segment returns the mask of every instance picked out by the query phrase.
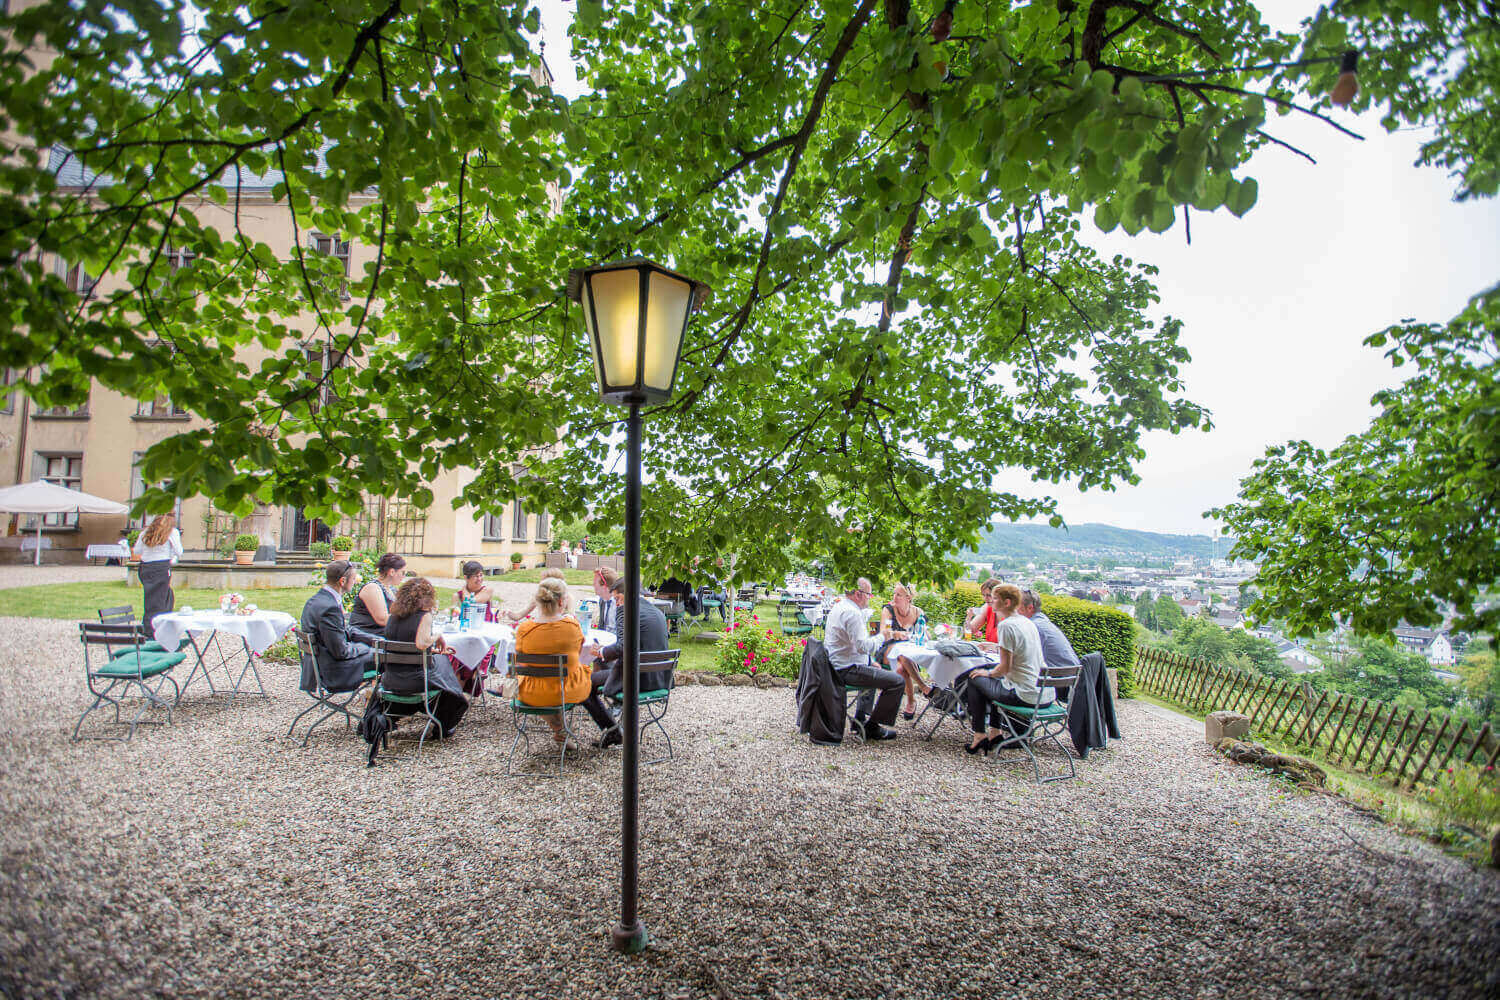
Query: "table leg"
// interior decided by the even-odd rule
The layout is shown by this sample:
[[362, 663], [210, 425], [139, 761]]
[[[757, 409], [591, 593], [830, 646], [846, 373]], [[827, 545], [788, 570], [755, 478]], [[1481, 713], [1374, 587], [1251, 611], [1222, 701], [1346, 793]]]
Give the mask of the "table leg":
[[247, 694], [257, 694], [262, 697], [270, 698], [264, 689], [263, 683], [254, 664], [254, 654], [248, 644], [247, 640], [242, 637], [241, 642], [245, 660], [244, 665], [241, 669], [239, 677], [234, 680], [234, 693], [241, 693], [246, 673], [251, 673], [254, 677], [258, 690], [255, 692], [243, 691]]
[[219, 693], [214, 685], [207, 665], [204, 659], [207, 648], [206, 643], [201, 647], [193, 632], [187, 632], [187, 638], [195, 656], [195, 664], [186, 681], [181, 687], [176, 700], [180, 702], [181, 697], [185, 695], [189, 687], [201, 670], [204, 678], [210, 688], [210, 696]]

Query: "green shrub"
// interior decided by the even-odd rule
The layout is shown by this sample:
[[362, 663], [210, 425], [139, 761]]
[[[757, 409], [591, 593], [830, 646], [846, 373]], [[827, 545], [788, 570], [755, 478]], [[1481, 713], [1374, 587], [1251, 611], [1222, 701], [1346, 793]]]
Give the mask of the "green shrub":
[[127, 533], [128, 544], [133, 548], [135, 544], [142, 532], [140, 528], [132, 529]]
[[1500, 825], [1500, 787], [1493, 767], [1460, 764], [1448, 768], [1438, 774], [1428, 797], [1448, 821], [1465, 824], [1487, 835], [1491, 827]]
[[512, 552], [509, 557], [511, 563], [513, 567], [519, 567], [523, 561], [524, 557], [522, 553], [516, 552]]
[[752, 615], [749, 620], [736, 620], [726, 631], [715, 647], [715, 665], [721, 672], [730, 673], [767, 674], [794, 679], [799, 674], [805, 638], [781, 635], [776, 627], [757, 615]]
[[246, 551], [253, 552], [259, 549], [260, 543], [259, 536], [247, 533], [238, 535], [234, 542], [234, 551], [239, 552], [244, 552]]
[[309, 554], [312, 558], [325, 561], [331, 559], [332, 547], [328, 542], [314, 542], [309, 544]]
[[1116, 609], [1095, 602], [1059, 595], [1045, 595], [1041, 597], [1043, 611], [1068, 639], [1079, 656], [1097, 651], [1104, 655], [1106, 667], [1117, 671], [1120, 697], [1129, 697], [1133, 691], [1133, 672], [1135, 641], [1135, 622], [1130, 616]]
[[354, 546], [354, 540], [351, 536], [345, 535], [341, 535], [332, 539], [331, 546], [333, 550], [347, 552], [352, 550]]

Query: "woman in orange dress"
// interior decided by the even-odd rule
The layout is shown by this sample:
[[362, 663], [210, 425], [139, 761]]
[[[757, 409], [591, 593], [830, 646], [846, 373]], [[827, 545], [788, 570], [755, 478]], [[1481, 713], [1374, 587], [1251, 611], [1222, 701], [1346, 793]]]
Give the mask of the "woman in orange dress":
[[[515, 631], [515, 652], [519, 653], [567, 655], [567, 673], [561, 701], [571, 704], [583, 703], [589, 698], [592, 686], [590, 667], [580, 662], [579, 653], [585, 640], [578, 622], [566, 613], [568, 593], [564, 581], [550, 578], [540, 581], [535, 597], [535, 610], [531, 618], [521, 623]], [[519, 681], [517, 698], [528, 706], [543, 707], [560, 705], [557, 680], [545, 677], [522, 677]], [[568, 738], [562, 726], [561, 713], [543, 715], [558, 744]]]

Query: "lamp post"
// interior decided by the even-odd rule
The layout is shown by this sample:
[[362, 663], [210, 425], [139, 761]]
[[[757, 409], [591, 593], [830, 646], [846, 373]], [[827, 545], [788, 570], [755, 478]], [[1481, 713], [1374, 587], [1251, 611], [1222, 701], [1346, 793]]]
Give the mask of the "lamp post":
[[667, 400], [671, 395], [684, 334], [693, 310], [707, 298], [709, 287], [638, 257], [569, 272], [567, 293], [582, 306], [602, 400], [627, 407], [627, 482], [625, 512], [625, 602], [623, 626], [623, 699], [620, 721], [623, 748], [622, 855], [622, 891], [620, 923], [611, 932], [613, 948], [627, 954], [644, 950], [648, 937], [638, 915], [639, 637], [641, 480], [641, 405]]

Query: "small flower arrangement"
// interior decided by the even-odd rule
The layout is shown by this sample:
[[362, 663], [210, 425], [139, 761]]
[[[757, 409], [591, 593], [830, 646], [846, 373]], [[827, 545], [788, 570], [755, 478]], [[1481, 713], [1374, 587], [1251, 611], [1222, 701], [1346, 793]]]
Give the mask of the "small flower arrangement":
[[938, 623], [929, 625], [929, 631], [930, 635], [933, 640], [943, 640], [958, 638], [958, 628], [952, 624], [946, 623]]
[[222, 613], [238, 613], [239, 608], [246, 601], [242, 594], [235, 592], [230, 593], [222, 594], [219, 599], [219, 605]]

